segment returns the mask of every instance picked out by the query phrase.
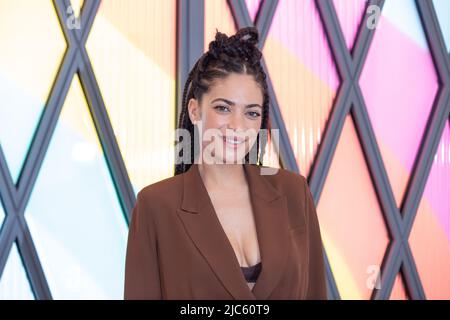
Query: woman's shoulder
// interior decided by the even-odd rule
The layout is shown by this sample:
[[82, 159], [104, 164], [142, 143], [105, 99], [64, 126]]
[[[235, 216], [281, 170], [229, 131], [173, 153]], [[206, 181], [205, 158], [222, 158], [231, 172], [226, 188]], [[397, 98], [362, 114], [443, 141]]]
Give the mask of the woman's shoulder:
[[146, 202], [156, 202], [161, 203], [161, 200], [165, 200], [173, 202], [176, 198], [179, 193], [181, 197], [182, 185], [182, 174], [169, 177], [150, 184], [142, 188], [138, 193], [137, 198], [145, 201]]
[[264, 176], [266, 180], [270, 183], [276, 188], [282, 191], [286, 191], [294, 189], [298, 190], [298, 188], [303, 188], [307, 187], [307, 180], [302, 174], [291, 171], [287, 169], [265, 166], [260, 166], [260, 172], [262, 176]]

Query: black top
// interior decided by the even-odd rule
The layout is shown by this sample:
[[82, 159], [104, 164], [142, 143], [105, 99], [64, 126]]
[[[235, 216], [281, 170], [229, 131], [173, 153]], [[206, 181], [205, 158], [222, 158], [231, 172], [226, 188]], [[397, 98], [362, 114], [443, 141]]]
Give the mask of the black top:
[[261, 262], [249, 267], [241, 267], [241, 269], [247, 282], [256, 282], [257, 279], [261, 270]]

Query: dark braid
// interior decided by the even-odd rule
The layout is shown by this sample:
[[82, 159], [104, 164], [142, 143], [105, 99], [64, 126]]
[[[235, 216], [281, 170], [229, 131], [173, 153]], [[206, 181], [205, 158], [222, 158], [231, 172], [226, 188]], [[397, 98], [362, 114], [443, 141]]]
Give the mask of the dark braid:
[[[178, 129], [186, 129], [189, 133], [191, 139], [190, 162], [178, 161], [175, 165], [175, 175], [186, 172], [193, 163], [198, 150], [193, 150], [197, 144], [194, 143], [194, 131], [197, 129], [190, 120], [188, 112], [188, 104], [191, 98], [197, 99], [200, 104], [203, 94], [207, 92], [215, 79], [222, 79], [228, 76], [232, 72], [241, 74], [245, 73], [254, 76], [255, 81], [258, 83], [262, 90], [263, 96], [263, 108], [261, 129], [269, 129], [269, 97], [266, 79], [266, 75], [260, 62], [262, 54], [257, 46], [259, 37], [258, 30], [254, 27], [241, 28], [235, 35], [229, 37], [216, 29], [215, 39], [209, 43], [209, 50], [200, 57], [189, 74], [184, 87], [181, 109], [178, 124]], [[259, 132], [257, 138], [256, 142], [245, 158], [245, 163], [249, 163], [249, 154], [257, 154], [257, 164], [262, 166], [262, 160], [265, 152], [265, 148], [267, 141], [267, 136], [266, 132]], [[176, 157], [183, 157], [183, 149], [177, 149], [182, 145], [180, 136], [177, 142]]]

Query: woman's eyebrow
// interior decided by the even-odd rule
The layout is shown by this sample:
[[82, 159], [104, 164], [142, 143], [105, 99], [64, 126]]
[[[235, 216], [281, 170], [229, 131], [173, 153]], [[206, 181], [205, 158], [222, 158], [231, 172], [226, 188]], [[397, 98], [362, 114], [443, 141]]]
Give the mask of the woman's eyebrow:
[[[232, 106], [234, 106], [236, 103], [232, 101], [228, 100], [224, 98], [217, 98], [211, 101], [211, 103], [213, 103], [217, 101], [222, 101]], [[257, 107], [261, 108], [262, 110], [262, 107], [258, 104], [250, 104], [246, 106], [246, 108]]]

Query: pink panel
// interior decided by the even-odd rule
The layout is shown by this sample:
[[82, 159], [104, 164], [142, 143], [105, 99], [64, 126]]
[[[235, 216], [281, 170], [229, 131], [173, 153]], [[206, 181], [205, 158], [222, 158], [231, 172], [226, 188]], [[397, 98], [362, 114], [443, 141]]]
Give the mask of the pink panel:
[[263, 51], [265, 59], [276, 95], [299, 167], [302, 174], [308, 175], [312, 163], [331, 109], [340, 82], [317, 9], [314, 2], [310, 0], [299, 1], [293, 0], [285, 0], [279, 2]]
[[285, 0], [279, 2], [270, 31], [270, 36], [272, 40], [277, 42], [302, 63], [316, 76], [327, 84], [332, 89], [337, 90], [339, 83], [339, 78], [336, 72], [331, 72], [330, 69], [334, 69], [334, 63], [323, 28], [319, 14], [313, 0], [304, 0], [300, 1], [294, 0]]
[[253, 22], [255, 20], [260, 4], [260, 0], [245, 0], [247, 7], [249, 11], [250, 16]]
[[352, 119], [348, 115], [346, 120], [318, 205], [318, 213], [325, 247], [340, 294], [343, 299], [369, 299], [372, 293], [373, 285], [375, 285], [374, 276], [378, 275], [387, 245], [389, 241], [389, 237], [378, 201]]
[[393, 189], [396, 201], [400, 205], [424, 131], [430, 111], [438, 89], [438, 81], [433, 62], [428, 49], [424, 49], [410, 37], [399, 30], [391, 23], [382, 17], [380, 26], [376, 31], [360, 81], [361, 86], [374, 130]]
[[427, 299], [450, 299], [450, 196], [450, 125], [447, 125], [439, 145], [434, 161], [416, 217], [410, 236], [410, 243], [413, 254]]
[[367, 0], [333, 0], [334, 4], [348, 48], [351, 50], [353, 47], [358, 31], [365, 8]]

